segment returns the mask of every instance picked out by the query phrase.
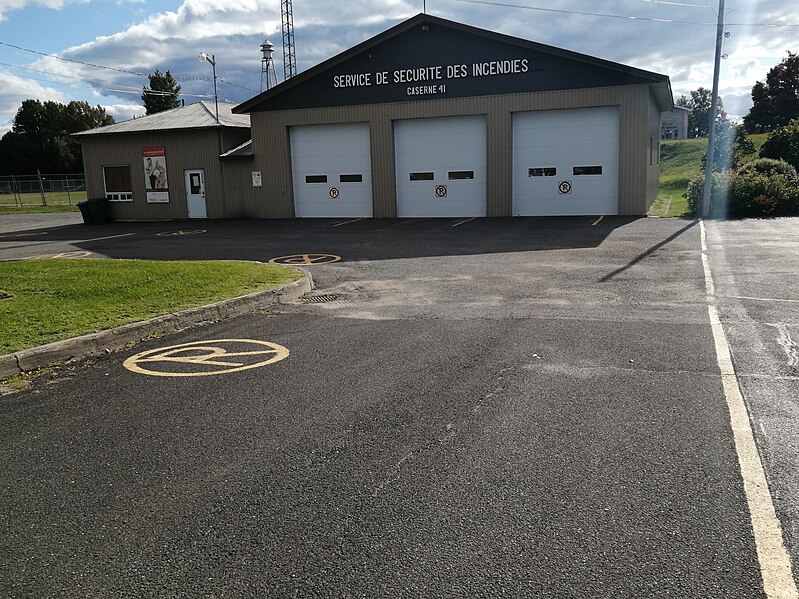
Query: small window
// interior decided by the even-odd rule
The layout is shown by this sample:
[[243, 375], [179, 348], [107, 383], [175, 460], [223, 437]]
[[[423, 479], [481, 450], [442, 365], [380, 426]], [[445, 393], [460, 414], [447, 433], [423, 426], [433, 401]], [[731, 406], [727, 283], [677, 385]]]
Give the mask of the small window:
[[574, 166], [573, 169], [573, 175], [577, 176], [580, 175], [601, 175], [603, 166]]
[[556, 176], [558, 170], [554, 167], [536, 167], [528, 169], [528, 177], [545, 177]]
[[410, 176], [410, 181], [430, 181], [434, 180], [434, 172], [412, 172], [408, 175]]
[[339, 178], [341, 183], [348, 182], [363, 182], [363, 174], [343, 174], [339, 176]]
[[198, 195], [202, 193], [201, 188], [201, 179], [199, 173], [190, 173], [189, 177], [190, 187], [190, 195]]
[[104, 166], [103, 171], [105, 190], [105, 197], [110, 201], [132, 201], [133, 197], [129, 165], [118, 165], [116, 166]]
[[474, 171], [448, 171], [448, 180], [474, 180]]
[[305, 179], [306, 183], [327, 183], [327, 175], [306, 175]]

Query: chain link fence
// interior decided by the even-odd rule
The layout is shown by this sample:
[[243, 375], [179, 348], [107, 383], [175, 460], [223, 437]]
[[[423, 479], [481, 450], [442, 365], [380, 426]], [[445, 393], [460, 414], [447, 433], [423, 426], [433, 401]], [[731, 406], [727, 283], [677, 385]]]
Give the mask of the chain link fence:
[[85, 179], [83, 173], [78, 174], [58, 174], [16, 175], [0, 176], [0, 206], [15, 206], [19, 207], [30, 206], [73, 205], [86, 199]]

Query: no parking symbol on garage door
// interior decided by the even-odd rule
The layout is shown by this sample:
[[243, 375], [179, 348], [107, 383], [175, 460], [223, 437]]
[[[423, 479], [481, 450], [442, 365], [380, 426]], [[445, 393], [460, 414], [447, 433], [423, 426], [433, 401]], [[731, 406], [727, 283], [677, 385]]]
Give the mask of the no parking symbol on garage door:
[[333, 199], [335, 199], [339, 198], [340, 193], [339, 189], [335, 187], [331, 187], [329, 191], [329, 197]]
[[437, 185], [435, 189], [435, 193], [436, 197], [441, 198], [446, 197], [447, 195], [447, 186], [445, 185]]
[[572, 190], [572, 185], [570, 181], [561, 181], [558, 185], [558, 190], [559, 194], [570, 194]]

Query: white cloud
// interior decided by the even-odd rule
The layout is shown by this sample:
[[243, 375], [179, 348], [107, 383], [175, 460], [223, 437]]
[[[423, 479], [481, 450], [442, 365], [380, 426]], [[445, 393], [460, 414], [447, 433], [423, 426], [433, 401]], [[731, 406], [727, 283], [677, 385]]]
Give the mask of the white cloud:
[[27, 99], [34, 99], [42, 101], [51, 100], [64, 102], [66, 99], [62, 93], [50, 87], [45, 87], [36, 81], [20, 78], [9, 72], [0, 70], [0, 75], [3, 79], [3, 84], [0, 88], [0, 137], [10, 130], [15, 116], [23, 101]]
[[101, 104], [108, 114], [114, 118], [116, 122], [120, 122], [129, 120], [135, 117], [140, 117], [145, 115], [145, 110], [143, 106], [139, 104], [119, 104], [105, 105]]
[[[237, 86], [219, 82], [219, 98], [239, 102], [257, 94], [260, 81], [260, 42], [267, 37], [277, 46], [274, 56], [278, 76], [282, 79], [282, 57], [279, 2], [275, 0], [184, 0], [176, 10], [151, 15], [114, 34], [104, 35], [62, 51], [62, 57], [146, 74], [158, 69], [176, 74], [189, 102], [213, 93], [210, 65], [196, 61], [201, 51], [216, 55], [218, 77]], [[578, 0], [552, 0], [548, 8], [682, 20], [710, 24], [670, 23], [602, 18], [452, 2], [430, 3], [437, 16], [669, 75], [675, 97], [712, 84], [715, 18], [710, 10], [617, 0], [597, 0], [588, 7]], [[421, 4], [416, 0], [307, 0], [294, 6], [296, 56], [300, 72], [420, 12]], [[729, 58], [723, 62], [721, 90], [729, 105], [745, 111], [746, 98], [752, 86], [793, 47], [795, 29], [731, 25], [732, 36], [723, 43]], [[39, 68], [90, 81], [101, 104], [131, 106], [147, 77], [43, 58], [34, 64]], [[730, 22], [746, 24], [791, 20], [793, 9], [788, 0], [773, 0], [768, 4], [751, 0], [744, 9], [731, 13]], [[0, 11], [25, 4], [26, 0], [0, 0]], [[125, 85], [132, 94], [113, 93], [107, 90]], [[35, 0], [57, 6], [73, 0]]]
[[0, 0], [0, 22], [8, 19], [7, 13], [14, 11], [20, 10], [28, 6], [40, 6], [52, 9], [60, 9], [69, 4], [87, 3], [91, 0]]

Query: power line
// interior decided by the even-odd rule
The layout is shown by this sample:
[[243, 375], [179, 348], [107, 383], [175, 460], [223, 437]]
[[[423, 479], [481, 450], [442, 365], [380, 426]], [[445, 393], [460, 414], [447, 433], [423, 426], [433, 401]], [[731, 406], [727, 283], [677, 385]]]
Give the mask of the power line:
[[230, 82], [218, 77], [217, 80], [228, 85], [257, 93], [259, 93], [258, 91], [251, 88], [234, 83]]
[[[632, 20], [665, 23], [711, 26], [716, 26], [716, 22], [707, 22], [636, 16], [607, 13], [600, 13], [548, 8], [516, 4], [484, 0], [452, 0], [450, 1], [507, 8], [512, 8], [544, 12], [574, 15], [589, 16], [627, 20]], [[767, 23], [727, 23], [727, 26], [766, 27], [799, 27], [799, 24]]]
[[645, 3], [660, 4], [677, 6], [686, 7], [700, 8], [704, 8], [713, 9], [709, 5], [695, 4], [684, 3], [674, 2], [663, 0], [640, 0]]
[[129, 70], [106, 66], [67, 58], [52, 54], [45, 53], [15, 45], [0, 41], [0, 45], [42, 56], [53, 58], [64, 61], [96, 68], [105, 69], [128, 74], [133, 74], [139, 76], [148, 76], [147, 74]]
[[[177, 96], [172, 92], [112, 84], [105, 85], [101, 85], [95, 82], [77, 77], [59, 74], [23, 66], [0, 62], [0, 66], [23, 70], [79, 81], [87, 85], [77, 85], [57, 80], [17, 75], [13, 75], [20, 79], [35, 81], [80, 89], [99, 89], [115, 93], [131, 93], [164, 96]], [[213, 97], [212, 95], [192, 94], [183, 93], [181, 92], [179, 96], [202, 98], [209, 98]]]
[[[140, 72], [103, 65], [67, 58], [53, 54], [46, 53], [12, 44], [0, 41], [0, 45], [41, 56], [47, 57], [76, 64], [128, 74], [144, 77], [149, 77], [149, 74]], [[211, 79], [199, 77], [177, 76], [173, 74], [174, 79], [181, 81], [194, 81], [207, 82]], [[258, 93], [256, 90], [231, 82], [225, 80], [221, 78], [217, 78], [217, 80], [232, 86]], [[48, 73], [62, 77], [68, 77], [65, 75], [57, 75], [53, 73]]]

